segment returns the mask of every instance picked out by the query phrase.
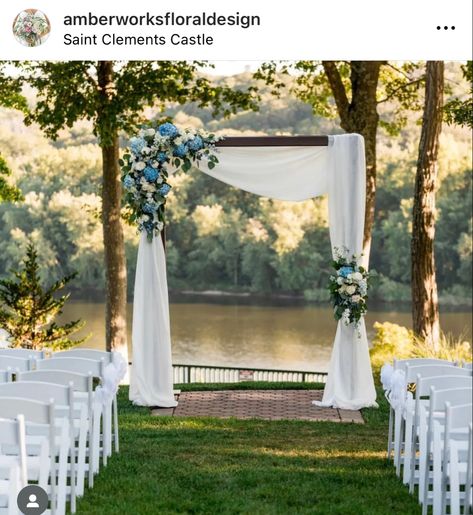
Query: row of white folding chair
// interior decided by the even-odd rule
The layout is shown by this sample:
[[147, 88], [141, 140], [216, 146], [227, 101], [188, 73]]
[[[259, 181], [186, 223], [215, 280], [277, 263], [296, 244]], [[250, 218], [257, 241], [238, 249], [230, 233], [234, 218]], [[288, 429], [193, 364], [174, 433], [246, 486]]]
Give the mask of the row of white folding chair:
[[[433, 358], [411, 358], [409, 359], [394, 359], [393, 366], [394, 371], [405, 371], [406, 367], [410, 364], [413, 366], [427, 365], [431, 364], [456, 366], [455, 362]], [[394, 434], [398, 431], [397, 427], [400, 423], [400, 419], [395, 417], [394, 409], [391, 400], [391, 390], [386, 390], [385, 395], [390, 405], [389, 418], [388, 435], [387, 456], [389, 460], [391, 458], [391, 454], [394, 450], [394, 459], [396, 459], [396, 453], [394, 447]]]
[[[62, 495], [62, 485], [57, 484], [57, 469], [62, 470], [67, 466], [70, 444], [68, 422], [67, 418], [56, 419], [54, 403], [52, 401], [48, 403], [14, 397], [0, 397], [0, 412], [4, 418], [14, 420], [21, 414], [24, 416], [26, 428], [26, 445], [27, 453], [35, 453], [35, 458], [27, 457], [27, 477], [35, 481], [48, 493], [52, 514], [61, 515], [65, 513], [65, 503], [61, 504], [60, 499]], [[8, 466], [15, 462], [16, 458], [11, 459], [9, 452], [15, 453], [15, 449], [9, 449], [0, 456], [0, 468], [2, 460]]]
[[[53, 354], [53, 358], [61, 357], [66, 358], [64, 357], [91, 359], [97, 361], [102, 361], [104, 364], [103, 372], [105, 372], [105, 367], [113, 363], [115, 352], [101, 351], [94, 349], [81, 348], [79, 349], [73, 349], [65, 351], [60, 351]], [[110, 419], [110, 425], [113, 418], [113, 429], [110, 428], [109, 434], [113, 436], [114, 449], [117, 453], [119, 449], [118, 414], [118, 406], [117, 397], [115, 394], [112, 405], [113, 413]], [[111, 441], [110, 443], [110, 453], [111, 451]]]
[[0, 514], [16, 515], [18, 513], [17, 506], [17, 497], [20, 491], [27, 483], [26, 435], [25, 430], [25, 424], [23, 415], [18, 415], [15, 420], [0, 419], [0, 460], [1, 458], [2, 450], [5, 446], [17, 449], [17, 453], [14, 460], [12, 458], [10, 466], [5, 468], [0, 465]]
[[[448, 505], [451, 515], [460, 515], [461, 506], [463, 505], [463, 513], [469, 513], [472, 471], [471, 466], [471, 454], [473, 450], [472, 439], [472, 425], [473, 407], [470, 396], [468, 404], [455, 406], [451, 406], [449, 402], [446, 403], [446, 413], [444, 431], [442, 463], [441, 502], [441, 513], [445, 513]], [[436, 420], [435, 425], [440, 425]], [[463, 486], [464, 491], [460, 491]]]
[[8, 356], [24, 358], [29, 359], [45, 359], [46, 355], [45, 351], [41, 350], [36, 350], [21, 348], [0, 348], [0, 356]]
[[[395, 456], [394, 460], [396, 469], [397, 476], [401, 474], [401, 466], [404, 465], [403, 482], [408, 483], [410, 476], [410, 465], [412, 434], [412, 425], [415, 405], [412, 394], [406, 391], [406, 400], [404, 404], [397, 407], [395, 411], [395, 425], [394, 444]], [[405, 381], [406, 385], [410, 385], [415, 384], [419, 376], [423, 378], [448, 375], [463, 376], [471, 376], [472, 371], [457, 367], [450, 364], [426, 364], [413, 366], [408, 363], [405, 368]]]
[[[55, 415], [60, 425], [64, 417], [68, 419], [69, 435], [69, 448], [70, 466], [66, 459], [61, 461], [57, 472], [58, 494], [58, 507], [65, 506], [66, 494], [71, 503], [71, 511], [75, 513], [75, 502], [77, 479], [76, 467], [83, 470], [85, 462], [84, 452], [76, 459], [76, 444], [87, 437], [87, 423], [85, 411], [86, 407], [82, 405], [77, 409], [75, 405], [73, 387], [72, 382], [67, 386], [52, 383], [40, 382], [18, 381], [0, 385], [0, 398], [22, 398], [46, 403], [52, 399], [55, 407]], [[70, 475], [70, 487], [67, 486], [67, 480]], [[82, 474], [82, 492], [84, 478]]]
[[99, 452], [99, 429], [100, 421], [96, 417], [97, 412], [94, 408], [93, 385], [92, 373], [87, 375], [61, 370], [36, 370], [19, 374], [17, 378], [18, 382], [27, 384], [40, 382], [71, 387], [74, 393], [74, 409], [72, 413], [73, 417], [74, 437], [77, 444], [76, 458], [77, 462], [76, 495], [81, 497], [84, 492], [85, 474], [87, 473], [89, 487], [93, 487], [93, 480], [94, 470], [98, 471], [97, 459]]
[[[35, 370], [61, 370], [90, 375], [94, 378], [101, 381], [104, 376], [104, 371], [105, 365], [104, 360], [94, 360], [72, 356], [71, 357], [53, 356], [53, 358], [35, 361]], [[94, 463], [94, 472], [97, 473], [99, 469], [99, 458], [101, 455], [105, 466], [108, 458], [111, 454], [111, 430], [112, 406], [109, 402], [104, 406], [98, 402], [93, 402], [94, 413], [93, 418], [98, 421], [103, 417], [102, 435], [95, 430], [100, 430], [100, 423], [94, 427], [94, 443], [99, 446], [99, 452], [95, 454]], [[100, 440], [102, 440], [102, 444], [100, 447]]]
[[[412, 494], [415, 484], [419, 484], [419, 502], [423, 499], [424, 472], [426, 461], [427, 449], [427, 439], [429, 428], [428, 424], [430, 416], [435, 417], [443, 417], [444, 404], [449, 398], [450, 391], [453, 398], [457, 389], [461, 389], [466, 392], [465, 395], [471, 394], [473, 379], [471, 376], [458, 375], [451, 375], [422, 377], [418, 375], [416, 382], [414, 414], [412, 418], [412, 440], [410, 448], [410, 458], [405, 466], [403, 478], [404, 482], [409, 481], [410, 490]], [[440, 401], [436, 400], [440, 391], [445, 391], [446, 398]]]

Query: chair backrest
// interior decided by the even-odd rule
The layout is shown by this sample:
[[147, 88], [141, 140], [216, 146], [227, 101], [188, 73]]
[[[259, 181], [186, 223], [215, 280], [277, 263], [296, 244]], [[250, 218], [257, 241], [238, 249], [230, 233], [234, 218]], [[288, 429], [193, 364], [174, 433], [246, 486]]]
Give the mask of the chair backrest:
[[0, 369], [4, 370], [9, 368], [13, 371], [27, 371], [31, 369], [31, 360], [27, 358], [10, 356], [11, 355], [0, 355]]
[[0, 370], [0, 384], [3, 383], [5, 383], [11, 381], [11, 372], [8, 370]]
[[54, 403], [52, 402], [48, 403], [16, 397], [0, 397], [0, 414], [5, 418], [15, 419], [19, 414], [23, 415], [26, 423], [42, 424], [49, 425], [54, 425]]
[[433, 413], [445, 410], [445, 405], [448, 401], [452, 407], [454, 406], [468, 404], [472, 397], [472, 393], [473, 391], [471, 387], [455, 388], [451, 389], [439, 390], [433, 387], [432, 386], [430, 394], [429, 411], [432, 415]]
[[434, 358], [410, 358], [406, 359], [394, 359], [393, 366], [395, 370], [405, 370], [407, 366], [433, 365], [446, 365], [455, 366], [455, 363], [451, 361]]
[[26, 487], [27, 481], [27, 469], [26, 446], [26, 441], [25, 420], [23, 414], [18, 414], [15, 420], [7, 419], [0, 419], [0, 449], [4, 446], [13, 447], [18, 450], [18, 454], [20, 469], [22, 485]]
[[423, 365], [417, 365], [413, 366], [408, 364], [405, 370], [407, 383], [412, 383], [416, 381], [419, 374], [422, 378], [429, 377], [446, 375], [467, 376], [471, 376], [473, 371], [450, 365], [427, 364]]
[[452, 406], [449, 402], [446, 402], [445, 407], [446, 412], [445, 433], [445, 441], [449, 438], [451, 432], [459, 429], [468, 428], [471, 423], [472, 418], [473, 414], [473, 406], [471, 402], [463, 405]]
[[473, 377], [460, 375], [451, 375], [431, 376], [423, 377], [419, 374], [416, 380], [416, 390], [415, 392], [416, 398], [430, 395], [431, 388], [433, 387], [437, 390], [444, 390], [458, 388], [465, 388], [473, 386]]
[[91, 373], [93, 377], [99, 378], [103, 377], [104, 362], [88, 359], [76, 357], [67, 358], [59, 357], [57, 358], [39, 360], [35, 361], [36, 366], [36, 370], [63, 370], [87, 375]]
[[25, 358], [30, 359], [45, 359], [45, 352], [41, 350], [36, 350], [20, 348], [8, 348], [6, 349], [0, 349], [0, 356], [8, 356]]
[[65, 386], [72, 384], [74, 391], [83, 392], [88, 392], [90, 387], [92, 390], [92, 375], [88, 375], [72, 372], [60, 370], [36, 370], [34, 371], [24, 372], [17, 374], [17, 382], [43, 382], [56, 384]]
[[0, 397], [19, 397], [42, 402], [48, 402], [52, 399], [55, 405], [67, 406], [71, 406], [73, 402], [73, 392], [72, 385], [66, 386], [51, 383], [41, 382], [23, 382], [12, 382], [0, 385]]
[[113, 358], [113, 353], [111, 352], [85, 348], [79, 348], [70, 350], [55, 352], [50, 359], [75, 357], [96, 360], [94, 361], [99, 361], [103, 359], [104, 363], [107, 364], [111, 363]]

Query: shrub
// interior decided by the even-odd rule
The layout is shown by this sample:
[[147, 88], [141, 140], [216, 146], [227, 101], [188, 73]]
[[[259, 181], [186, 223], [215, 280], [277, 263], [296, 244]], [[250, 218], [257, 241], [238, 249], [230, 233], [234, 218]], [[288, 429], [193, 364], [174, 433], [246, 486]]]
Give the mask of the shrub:
[[373, 368], [376, 372], [386, 362], [392, 362], [394, 358], [399, 359], [427, 357], [446, 359], [453, 361], [471, 361], [471, 344], [462, 337], [455, 338], [450, 335], [442, 334], [439, 343], [438, 349], [433, 348], [420, 339], [416, 337], [413, 332], [405, 327], [393, 323], [387, 322], [383, 323], [375, 322], [373, 326], [376, 332], [373, 341], [373, 346], [370, 351], [371, 360]]

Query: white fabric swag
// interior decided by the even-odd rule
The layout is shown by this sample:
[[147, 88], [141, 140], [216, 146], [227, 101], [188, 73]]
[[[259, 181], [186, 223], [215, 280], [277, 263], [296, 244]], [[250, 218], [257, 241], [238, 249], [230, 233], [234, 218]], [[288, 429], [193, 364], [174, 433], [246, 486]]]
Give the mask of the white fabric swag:
[[[364, 141], [359, 134], [330, 136], [328, 147], [223, 147], [219, 149], [219, 164], [211, 171], [204, 164], [201, 171], [221, 181], [246, 191], [274, 199], [300, 201], [328, 193], [330, 238], [332, 247], [346, 247], [351, 254], [361, 255], [363, 238], [365, 203], [365, 164]], [[168, 407], [176, 406], [173, 393], [171, 344], [165, 255], [161, 238], [155, 237], [150, 244], [142, 234], [139, 247], [135, 285], [133, 319], [133, 364], [131, 377], [130, 398], [135, 404]], [[376, 397], [369, 356], [364, 320], [357, 330], [353, 325], [346, 326], [340, 321], [337, 328], [323, 400], [317, 404], [347, 409], [356, 409], [376, 405]]]

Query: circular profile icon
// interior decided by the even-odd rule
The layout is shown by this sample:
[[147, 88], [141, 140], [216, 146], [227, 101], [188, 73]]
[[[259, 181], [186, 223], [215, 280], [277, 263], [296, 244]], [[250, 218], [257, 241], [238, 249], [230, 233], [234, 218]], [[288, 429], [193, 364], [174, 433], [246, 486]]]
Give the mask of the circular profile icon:
[[28, 485], [21, 490], [18, 495], [17, 500], [18, 507], [23, 514], [28, 515], [41, 515], [48, 507], [48, 496], [44, 489], [36, 485]]
[[49, 19], [42, 11], [35, 9], [25, 9], [17, 15], [13, 23], [13, 34], [18, 42], [25, 46], [32, 47], [38, 46], [45, 42], [49, 36], [50, 30], [51, 29]]

